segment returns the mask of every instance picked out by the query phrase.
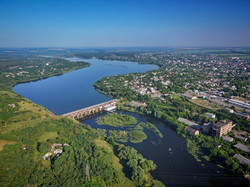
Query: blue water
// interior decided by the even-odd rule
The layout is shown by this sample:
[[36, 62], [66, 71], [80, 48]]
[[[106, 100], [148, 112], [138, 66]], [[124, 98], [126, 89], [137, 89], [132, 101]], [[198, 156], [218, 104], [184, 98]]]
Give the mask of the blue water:
[[108, 61], [106, 60], [88, 59], [70, 58], [69, 59], [73, 63], [77, 61], [84, 61], [89, 62], [92, 66], [85, 68], [67, 73], [63, 75], [49, 78], [43, 80], [16, 85], [13, 90], [23, 96], [35, 102], [35, 103], [43, 105], [46, 108], [59, 115], [65, 113], [106, 101], [110, 100], [112, 99], [96, 91], [92, 85], [98, 80], [104, 77], [122, 74], [145, 72], [152, 70], [157, 69], [157, 66], [151, 65], [139, 64], [135, 62]]
[[[125, 114], [130, 115], [136, 118], [138, 122], [148, 122], [152, 123], [160, 130], [164, 137], [162, 138], [157, 137], [153, 132], [148, 130], [144, 131], [147, 135], [148, 138], [141, 143], [136, 143], [138, 144], [128, 142], [124, 144], [133, 147], [146, 158], [154, 161], [157, 166], [156, 170], [151, 172], [154, 178], [159, 180], [167, 186], [179, 187], [208, 186], [213, 180], [217, 184], [225, 184], [219, 186], [226, 186], [228, 180], [231, 179], [232, 184], [237, 184], [240, 179], [233, 179], [225, 173], [222, 169], [218, 167], [213, 163], [205, 161], [205, 160], [201, 163], [196, 161], [191, 154], [189, 154], [186, 148], [186, 140], [182, 136], [178, 135], [170, 128], [165, 124], [153, 118], [144, 115], [140, 115], [136, 113], [127, 112], [123, 111], [116, 111], [116, 112]], [[126, 130], [126, 127], [114, 127], [106, 125], [99, 125], [95, 122], [99, 117], [107, 115], [105, 113], [86, 120], [82, 121], [82, 123], [89, 125], [93, 128], [97, 129], [114, 130]]]

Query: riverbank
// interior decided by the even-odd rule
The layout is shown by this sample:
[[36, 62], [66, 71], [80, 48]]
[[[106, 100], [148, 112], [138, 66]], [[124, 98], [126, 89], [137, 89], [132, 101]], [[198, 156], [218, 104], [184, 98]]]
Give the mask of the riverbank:
[[0, 77], [1, 81], [0, 82], [0, 90], [10, 90], [18, 84], [24, 83], [46, 79], [50, 77], [63, 75], [63, 74], [79, 69], [88, 67], [90, 64], [82, 61], [77, 63], [71, 63], [70, 61], [63, 59], [48, 57], [38, 57], [34, 56], [34, 57], [25, 58], [21, 56], [14, 61], [8, 55], [3, 63], [0, 64], [0, 72], [1, 70]]

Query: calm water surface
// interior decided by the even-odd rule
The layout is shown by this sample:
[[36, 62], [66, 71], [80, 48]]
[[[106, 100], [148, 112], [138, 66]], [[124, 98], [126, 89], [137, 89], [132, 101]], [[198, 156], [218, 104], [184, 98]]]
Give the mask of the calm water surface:
[[[142, 142], [137, 144], [131, 143], [126, 143], [124, 144], [133, 147], [146, 158], [154, 161], [157, 165], [157, 169], [151, 173], [155, 178], [161, 181], [168, 186], [206, 186], [216, 184], [220, 186], [226, 186], [229, 184], [236, 184], [243, 179], [233, 177], [223, 171], [223, 170], [212, 163], [204, 160], [203, 162], [198, 162], [187, 152], [186, 145], [186, 140], [182, 136], [178, 135], [170, 128], [165, 124], [153, 118], [144, 115], [140, 115], [136, 113], [127, 112], [123, 111], [118, 111], [116, 112], [134, 116], [138, 122], [149, 122], [155, 124], [165, 137], [161, 138], [157, 137], [152, 131], [147, 130], [144, 132], [148, 135], [148, 139]], [[114, 127], [106, 125], [99, 125], [96, 123], [96, 119], [107, 114], [102, 114], [83, 121], [82, 123], [89, 125], [95, 129], [116, 130], [127, 130], [123, 127]]]
[[[53, 77], [43, 80], [16, 85], [14, 91], [35, 102], [42, 105], [57, 114], [61, 114], [110, 100], [110, 98], [96, 91], [92, 85], [98, 80], [104, 77], [114, 75], [148, 71], [156, 69], [158, 67], [151, 65], [143, 65], [132, 62], [123, 62], [99, 60], [92, 59], [90, 60], [83, 60], [92, 63], [90, 67], [67, 73], [61, 76]], [[157, 169], [152, 173], [155, 178], [163, 182], [168, 186], [204, 186], [212, 184], [216, 181], [226, 182], [227, 184], [231, 182], [228, 177], [224, 179], [224, 172], [214, 164], [205, 161], [203, 166], [199, 163], [187, 152], [185, 139], [178, 135], [166, 125], [156, 120], [145, 116], [141, 116], [135, 113], [126, 113], [134, 116], [140, 121], [144, 122], [148, 121], [156, 125], [163, 134], [165, 136], [161, 139], [154, 135], [154, 134], [147, 130], [148, 139], [139, 144], [127, 143], [125, 144], [131, 146], [138, 150], [143, 156], [154, 161], [157, 165]], [[98, 126], [95, 121], [97, 117], [94, 117], [83, 122], [95, 128], [114, 129], [114, 127], [104, 126]], [[76, 61], [82, 61], [82, 59], [75, 58], [71, 58], [72, 64]]]
[[151, 65], [140, 64], [133, 62], [110, 61], [93, 59], [88, 59], [70, 58], [71, 62], [80, 61], [84, 61], [89, 62], [92, 66], [85, 68], [67, 73], [63, 75], [53, 77], [43, 80], [16, 85], [13, 90], [23, 96], [33, 101], [38, 104], [42, 105], [56, 114], [61, 114], [73, 111], [82, 108], [110, 100], [112, 99], [96, 91], [92, 85], [98, 80], [104, 77], [109, 76], [132, 73], [142, 72], [146, 72], [152, 70], [157, 69], [157, 66]]

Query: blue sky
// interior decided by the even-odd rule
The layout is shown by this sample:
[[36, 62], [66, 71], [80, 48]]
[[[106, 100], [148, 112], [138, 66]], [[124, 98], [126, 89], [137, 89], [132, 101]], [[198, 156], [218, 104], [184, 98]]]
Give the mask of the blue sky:
[[0, 0], [0, 47], [136, 47], [140, 46], [173, 47], [227, 47], [250, 46], [250, 0]]

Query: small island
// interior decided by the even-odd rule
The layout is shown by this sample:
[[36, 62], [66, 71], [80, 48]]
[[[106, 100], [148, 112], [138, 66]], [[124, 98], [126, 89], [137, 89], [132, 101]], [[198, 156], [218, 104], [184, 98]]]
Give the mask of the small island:
[[119, 127], [132, 125], [137, 123], [136, 117], [135, 119], [133, 116], [131, 116], [119, 113], [109, 113], [108, 115], [101, 117], [97, 119], [97, 123], [100, 125], [108, 125], [116, 127]]
[[147, 139], [148, 137], [144, 131], [145, 128], [153, 132], [157, 137], [162, 138], [164, 138], [162, 134], [156, 126], [150, 123], [148, 123], [138, 122], [136, 118], [130, 115], [128, 115], [120, 113], [110, 113], [106, 115], [101, 117], [96, 120], [97, 124], [102, 125], [107, 125], [115, 127], [123, 127], [123, 129], [121, 130], [109, 130], [109, 137], [110, 137], [119, 142], [123, 142], [124, 143], [129, 141], [132, 143], [140, 143]]

